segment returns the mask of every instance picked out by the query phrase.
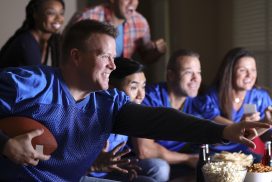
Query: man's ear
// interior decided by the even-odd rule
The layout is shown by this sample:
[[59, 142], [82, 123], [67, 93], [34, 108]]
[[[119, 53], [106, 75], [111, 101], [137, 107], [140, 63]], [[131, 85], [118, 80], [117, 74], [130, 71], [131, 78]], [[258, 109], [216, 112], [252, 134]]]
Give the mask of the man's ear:
[[79, 49], [74, 48], [70, 50], [70, 56], [72, 60], [72, 61], [74, 64], [74, 65], [78, 66], [80, 63], [81, 59], [81, 55]]

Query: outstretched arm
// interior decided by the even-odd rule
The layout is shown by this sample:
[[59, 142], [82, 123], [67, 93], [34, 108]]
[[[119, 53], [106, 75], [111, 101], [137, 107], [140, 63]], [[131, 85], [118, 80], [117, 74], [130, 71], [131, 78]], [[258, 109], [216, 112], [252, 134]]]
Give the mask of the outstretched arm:
[[113, 127], [113, 132], [138, 137], [155, 139], [172, 140], [199, 143], [216, 143], [220, 142], [224, 139], [244, 144], [250, 147], [255, 147], [254, 143], [249, 140], [253, 137], [246, 138], [256, 133], [255, 127], [265, 128], [269, 128], [268, 124], [257, 122], [244, 122], [232, 124], [228, 126], [220, 125], [208, 120], [200, 119], [187, 114], [185, 114], [174, 109], [168, 108], [154, 108], [130, 103], [125, 105], [124, 105], [117, 115], [117, 118]]
[[113, 132], [135, 137], [155, 139], [170, 140], [191, 142], [198, 143], [217, 143], [221, 141], [222, 133], [225, 126], [216, 124], [209, 120], [205, 120], [197, 118], [193, 116], [183, 113], [171, 108], [156, 107], [150, 107], [129, 103], [122, 107], [118, 114], [113, 128]]
[[214, 119], [214, 120], [216, 123], [226, 125], [233, 124], [234, 122], [228, 119], [221, 116], [216, 116]]

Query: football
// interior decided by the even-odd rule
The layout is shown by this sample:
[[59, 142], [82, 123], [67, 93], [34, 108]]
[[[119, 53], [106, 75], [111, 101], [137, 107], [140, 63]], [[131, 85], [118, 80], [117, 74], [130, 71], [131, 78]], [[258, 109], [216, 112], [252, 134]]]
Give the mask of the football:
[[34, 148], [35, 149], [39, 152], [47, 155], [51, 155], [57, 148], [57, 143], [55, 138], [52, 134], [44, 125], [37, 121], [33, 119], [26, 117], [21, 117], [18, 116], [14, 117], [10, 117], [4, 118], [0, 120], [0, 130], [6, 135], [10, 137], [14, 137], [20, 135], [21, 135], [34, 130], [43, 128], [45, 132], [41, 135], [33, 138], [32, 140], [32, 144]]

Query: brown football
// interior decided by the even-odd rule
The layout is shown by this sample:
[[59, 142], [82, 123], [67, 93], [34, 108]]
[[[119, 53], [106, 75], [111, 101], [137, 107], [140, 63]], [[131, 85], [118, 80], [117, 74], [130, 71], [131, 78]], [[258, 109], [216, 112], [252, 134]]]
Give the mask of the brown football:
[[33, 119], [26, 117], [21, 117], [17, 116], [15, 117], [10, 117], [4, 118], [0, 120], [0, 130], [5, 134], [10, 137], [14, 137], [20, 135], [21, 135], [34, 130], [43, 128], [45, 132], [41, 135], [33, 138], [32, 140], [32, 144], [35, 150], [40, 150], [41, 146], [42, 146], [44, 154], [49, 155], [53, 153], [57, 148], [57, 143], [55, 138], [52, 134], [44, 125], [37, 121]]

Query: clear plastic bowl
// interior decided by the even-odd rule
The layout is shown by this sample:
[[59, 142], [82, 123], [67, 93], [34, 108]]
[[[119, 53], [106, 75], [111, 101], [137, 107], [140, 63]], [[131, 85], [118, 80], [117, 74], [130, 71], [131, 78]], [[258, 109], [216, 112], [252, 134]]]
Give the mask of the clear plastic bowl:
[[227, 164], [222, 162], [216, 162], [214, 163], [207, 164], [203, 166], [202, 171], [204, 176], [205, 182], [243, 182], [247, 173], [247, 169], [243, 168], [242, 170], [241, 167], [237, 167], [234, 165], [230, 163]]

